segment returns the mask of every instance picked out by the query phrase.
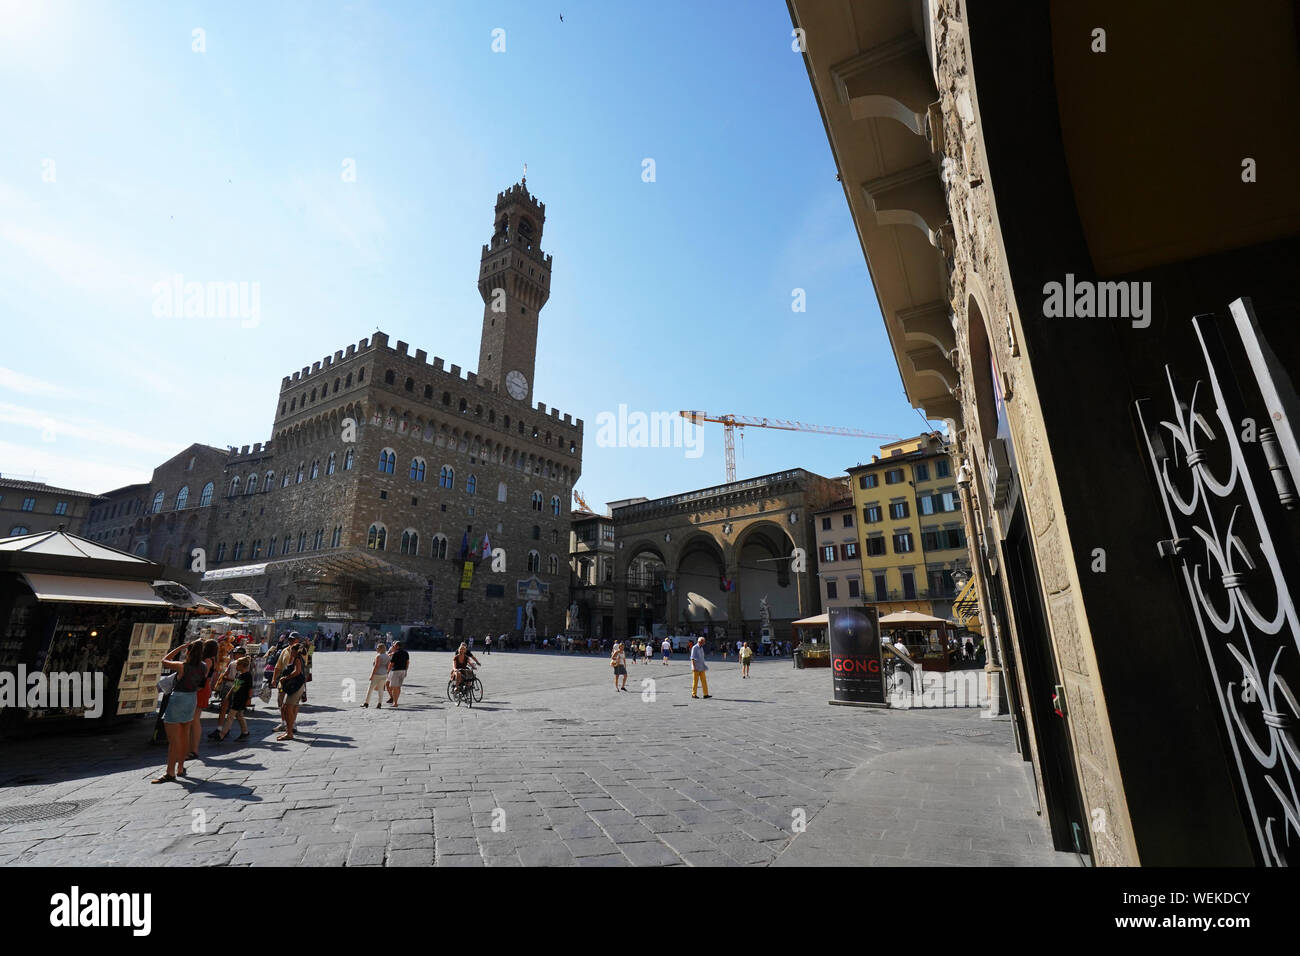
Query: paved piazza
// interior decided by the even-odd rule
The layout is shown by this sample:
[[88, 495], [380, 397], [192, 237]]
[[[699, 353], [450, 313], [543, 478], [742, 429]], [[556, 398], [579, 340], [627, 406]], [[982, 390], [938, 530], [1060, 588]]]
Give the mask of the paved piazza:
[[[146, 743], [150, 724], [136, 721], [105, 734], [52, 736], [0, 743], [0, 808], [84, 800], [77, 813], [49, 821], [0, 825], [0, 865], [300, 865], [399, 866], [456, 865], [792, 865], [841, 864], [1071, 865], [1072, 857], [1051, 851], [1044, 825], [1034, 813], [1030, 781], [1005, 720], [981, 719], [977, 709], [883, 711], [829, 706], [831, 677], [826, 669], [794, 671], [789, 660], [755, 660], [750, 680], [741, 680], [736, 662], [710, 662], [712, 700], [691, 700], [689, 664], [682, 656], [630, 668], [629, 693], [614, 693], [609, 663], [601, 657], [504, 652], [483, 657], [484, 701], [470, 709], [444, 700], [450, 654], [416, 651], [399, 709], [368, 710], [342, 699], [345, 677], [364, 687], [371, 654], [318, 653], [297, 742], [274, 742], [275, 710], [263, 704], [251, 719], [251, 746], [207, 742], [182, 783], [149, 785], [165, 763], [165, 748]], [[653, 699], [643, 699], [642, 680], [654, 679]]]

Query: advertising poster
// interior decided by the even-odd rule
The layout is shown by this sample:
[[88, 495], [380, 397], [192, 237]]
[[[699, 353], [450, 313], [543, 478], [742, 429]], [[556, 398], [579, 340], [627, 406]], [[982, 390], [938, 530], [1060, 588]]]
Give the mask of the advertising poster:
[[868, 607], [831, 607], [828, 612], [831, 664], [834, 697], [832, 702], [870, 706], [887, 706], [883, 672], [877, 609]]

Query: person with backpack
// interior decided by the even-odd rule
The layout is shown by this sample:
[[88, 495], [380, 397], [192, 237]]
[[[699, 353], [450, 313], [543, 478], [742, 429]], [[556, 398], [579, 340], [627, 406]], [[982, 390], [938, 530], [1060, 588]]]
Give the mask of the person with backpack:
[[235, 675], [233, 686], [225, 701], [228, 705], [227, 712], [221, 720], [218, 730], [214, 732], [218, 741], [224, 741], [227, 737], [232, 723], [237, 720], [241, 731], [237, 739], [242, 740], [247, 739], [250, 735], [244, 712], [248, 705], [252, 694], [252, 673], [250, 659], [245, 655], [241, 655], [234, 661]]
[[[207, 665], [203, 662], [203, 642], [195, 641], [172, 649], [162, 660], [162, 669], [174, 673], [172, 688], [168, 694], [163, 718], [168, 744], [167, 766], [164, 775], [151, 781], [154, 785], [173, 781], [186, 775], [184, 765], [191, 738], [191, 725], [196, 714], [198, 691], [207, 678]], [[176, 660], [183, 654], [184, 660]]]
[[293, 740], [296, 720], [306, 682], [305, 663], [303, 649], [301, 643], [293, 643], [286, 652], [289, 656], [285, 666], [279, 669], [278, 685], [282, 694], [281, 705], [281, 713], [285, 731], [276, 738], [280, 741]]

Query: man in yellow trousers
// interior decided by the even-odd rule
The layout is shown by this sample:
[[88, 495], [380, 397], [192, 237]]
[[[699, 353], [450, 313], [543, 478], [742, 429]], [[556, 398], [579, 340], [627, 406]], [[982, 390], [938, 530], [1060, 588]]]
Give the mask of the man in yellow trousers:
[[697, 687], [702, 685], [704, 699], [710, 699], [706, 674], [707, 666], [704, 660], [704, 651], [705, 637], [700, 637], [692, 648], [690, 656], [691, 660], [693, 677], [692, 690], [692, 698], [698, 698]]

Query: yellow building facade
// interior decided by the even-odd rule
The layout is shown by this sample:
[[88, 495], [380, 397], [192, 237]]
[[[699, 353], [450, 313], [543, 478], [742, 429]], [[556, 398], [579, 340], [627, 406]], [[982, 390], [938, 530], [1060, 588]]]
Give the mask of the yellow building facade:
[[848, 469], [858, 524], [864, 603], [878, 607], [881, 616], [900, 610], [910, 610], [950, 619], [953, 600], [959, 592], [953, 575], [970, 567], [959, 494], [949, 444], [936, 432], [885, 444], [871, 462]]

